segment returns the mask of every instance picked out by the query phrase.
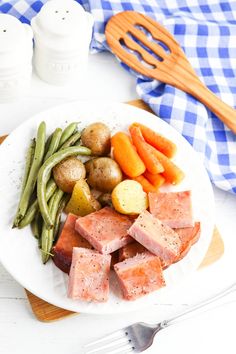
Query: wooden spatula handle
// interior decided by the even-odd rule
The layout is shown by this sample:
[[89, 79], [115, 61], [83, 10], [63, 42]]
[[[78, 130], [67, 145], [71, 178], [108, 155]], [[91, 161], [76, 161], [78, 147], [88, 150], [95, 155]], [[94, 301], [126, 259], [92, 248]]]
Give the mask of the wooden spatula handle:
[[200, 82], [195, 81], [193, 82], [189, 83], [187, 92], [189, 93], [196, 98], [212, 111], [224, 124], [236, 134], [236, 110], [231, 107], [227, 104], [225, 103], [219, 98], [203, 84]]

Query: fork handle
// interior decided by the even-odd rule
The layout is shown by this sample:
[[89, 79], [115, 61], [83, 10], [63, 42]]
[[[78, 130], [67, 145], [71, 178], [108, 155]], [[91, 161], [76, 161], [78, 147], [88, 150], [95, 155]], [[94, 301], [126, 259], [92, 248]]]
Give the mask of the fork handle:
[[168, 320], [164, 320], [161, 324], [161, 327], [164, 328], [171, 325], [179, 322], [182, 320], [187, 319], [187, 315], [191, 313], [194, 313], [210, 304], [214, 303], [218, 300], [222, 299], [223, 298], [234, 291], [236, 291], [236, 283], [233, 283], [232, 285], [226, 288], [220, 292], [209, 298], [202, 301], [195, 305], [190, 307], [185, 311], [184, 311]]
[[236, 110], [231, 107], [225, 103], [217, 96], [204, 85], [201, 81], [195, 80], [188, 80], [187, 83], [185, 81], [186, 88], [186, 92], [187, 92], [196, 98], [213, 112], [226, 126], [236, 134]]

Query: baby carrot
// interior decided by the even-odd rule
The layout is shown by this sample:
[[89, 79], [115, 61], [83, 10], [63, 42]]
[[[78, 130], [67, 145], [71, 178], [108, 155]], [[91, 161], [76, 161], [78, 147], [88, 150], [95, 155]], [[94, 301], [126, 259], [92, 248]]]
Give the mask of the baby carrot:
[[140, 128], [145, 141], [160, 151], [165, 155], [170, 158], [174, 156], [176, 152], [177, 147], [176, 146], [173, 142], [162, 135], [154, 131], [146, 126], [139, 123], [133, 123], [132, 125]]
[[154, 187], [159, 188], [163, 183], [164, 185], [165, 179], [161, 174], [152, 174], [147, 171], [144, 171], [146, 172], [143, 175]]
[[144, 192], [148, 193], [151, 192], [156, 192], [157, 190], [157, 188], [152, 185], [143, 175], [141, 175], [132, 179], [134, 180], [141, 184]]
[[113, 154], [114, 158], [119, 165], [122, 170], [127, 176], [132, 178], [141, 175], [146, 169], [145, 165], [139, 156], [128, 135], [122, 132], [117, 132], [111, 139], [111, 144], [113, 148]]
[[155, 149], [154, 155], [159, 159], [162, 164], [164, 168], [164, 173], [163, 171], [162, 175], [165, 179], [167, 181], [173, 184], [177, 184], [181, 182], [185, 176], [183, 171], [177, 166], [167, 157], [159, 151]]
[[160, 173], [164, 171], [164, 169], [158, 158], [154, 155], [153, 150], [155, 150], [152, 146], [145, 142], [140, 129], [139, 127], [133, 125], [129, 128], [133, 143], [136, 148], [139, 155], [143, 161], [146, 167], [146, 168], [150, 173], [155, 174]]

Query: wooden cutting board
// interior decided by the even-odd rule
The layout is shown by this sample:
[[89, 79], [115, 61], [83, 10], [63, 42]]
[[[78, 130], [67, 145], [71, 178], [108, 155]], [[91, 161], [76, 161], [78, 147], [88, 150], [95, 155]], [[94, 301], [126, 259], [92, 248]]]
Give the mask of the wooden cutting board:
[[[65, 317], [73, 315], [78, 315], [78, 313], [73, 312], [66, 310], [60, 308], [48, 303], [32, 294], [26, 289], [26, 293], [33, 312], [37, 319], [44, 322], [50, 322], [65, 318]], [[223, 255], [224, 251], [224, 243], [216, 227], [213, 233], [211, 242], [208, 250], [205, 257], [200, 266], [199, 269], [203, 267], [207, 266], [213, 263], [219, 259]], [[128, 102], [128, 103], [139, 108], [152, 112], [150, 108], [141, 100], [136, 100]], [[0, 137], [0, 145], [7, 136], [7, 135]]]

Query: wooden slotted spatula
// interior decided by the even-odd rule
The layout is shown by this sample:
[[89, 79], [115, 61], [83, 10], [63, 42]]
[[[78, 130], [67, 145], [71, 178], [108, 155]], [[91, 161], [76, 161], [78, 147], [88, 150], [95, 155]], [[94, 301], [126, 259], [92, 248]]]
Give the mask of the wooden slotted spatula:
[[200, 80], [189, 62], [180, 46], [173, 36], [161, 25], [149, 17], [133, 11], [125, 11], [119, 13], [111, 18], [108, 22], [105, 31], [105, 33], [108, 44], [115, 55], [132, 69], [148, 77], [158, 80], [175, 87], [190, 94], [196, 98], [206, 106], [231, 130], [236, 134], [236, 111], [225, 103], [207, 88]]

